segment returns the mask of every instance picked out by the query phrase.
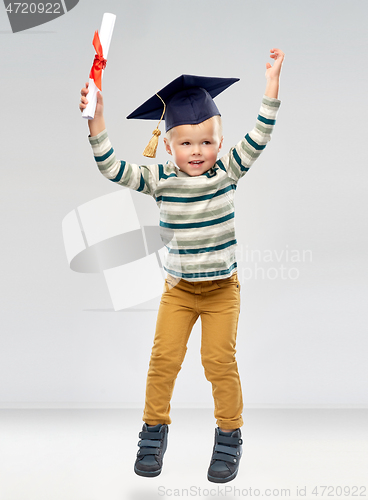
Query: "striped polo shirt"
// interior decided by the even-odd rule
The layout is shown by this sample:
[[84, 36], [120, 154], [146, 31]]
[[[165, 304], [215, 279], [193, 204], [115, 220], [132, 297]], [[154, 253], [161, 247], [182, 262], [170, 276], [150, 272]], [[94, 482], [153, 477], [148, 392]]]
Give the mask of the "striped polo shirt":
[[225, 155], [218, 159], [211, 169], [199, 176], [191, 176], [179, 170], [173, 162], [169, 161], [165, 164], [139, 165], [117, 160], [106, 130], [89, 139], [98, 168], [105, 177], [114, 182], [154, 197], [160, 211], [160, 227], [161, 237], [167, 249], [164, 268], [170, 275], [190, 281], [198, 281], [229, 278], [236, 270], [237, 266], [235, 254], [236, 245], [234, 215], [234, 196], [238, 181], [248, 170], [264, 149], [271, 136], [280, 104], [279, 100], [263, 96], [261, 107], [255, 126], [242, 140]]

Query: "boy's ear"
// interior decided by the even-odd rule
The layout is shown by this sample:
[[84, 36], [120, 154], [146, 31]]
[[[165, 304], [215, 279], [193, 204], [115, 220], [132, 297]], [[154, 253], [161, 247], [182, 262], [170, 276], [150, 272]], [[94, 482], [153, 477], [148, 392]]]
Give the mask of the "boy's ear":
[[223, 141], [224, 137], [222, 135], [220, 142], [218, 151], [220, 151], [222, 147], [223, 143]]
[[172, 153], [169, 142], [168, 142], [167, 138], [164, 138], [164, 142], [166, 151], [171, 155], [172, 155]]

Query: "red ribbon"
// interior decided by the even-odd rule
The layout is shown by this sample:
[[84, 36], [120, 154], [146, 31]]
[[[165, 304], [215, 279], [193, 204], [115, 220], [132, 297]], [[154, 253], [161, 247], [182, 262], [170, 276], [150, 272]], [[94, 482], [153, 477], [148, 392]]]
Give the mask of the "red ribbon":
[[105, 69], [107, 61], [103, 56], [103, 51], [97, 30], [95, 32], [93, 40], [93, 45], [96, 51], [95, 58], [91, 69], [89, 77], [94, 80], [95, 85], [99, 88], [100, 92], [102, 89], [102, 85], [101, 81], [102, 77], [102, 70]]

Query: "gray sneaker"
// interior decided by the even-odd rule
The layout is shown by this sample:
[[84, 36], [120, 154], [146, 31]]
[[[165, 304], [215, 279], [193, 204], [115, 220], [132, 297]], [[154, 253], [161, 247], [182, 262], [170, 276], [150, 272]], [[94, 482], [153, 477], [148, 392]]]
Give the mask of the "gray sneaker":
[[224, 433], [217, 427], [215, 430], [215, 438], [212, 457], [207, 476], [209, 481], [217, 483], [224, 483], [230, 481], [235, 478], [238, 472], [239, 464], [242, 453], [242, 446], [241, 432], [239, 428], [231, 433]]
[[137, 453], [137, 458], [135, 462], [134, 469], [135, 473], [141, 476], [148, 477], [153, 477], [157, 476], [161, 473], [163, 462], [163, 457], [167, 447], [168, 429], [168, 424], [158, 424], [149, 428], [145, 422], [139, 435], [140, 440], [138, 443], [139, 449]]

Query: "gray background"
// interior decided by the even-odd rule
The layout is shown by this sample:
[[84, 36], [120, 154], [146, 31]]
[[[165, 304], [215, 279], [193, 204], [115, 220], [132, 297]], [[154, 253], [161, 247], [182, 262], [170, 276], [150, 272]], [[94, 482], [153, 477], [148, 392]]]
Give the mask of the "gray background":
[[[141, 153], [154, 127], [153, 122], [126, 121], [125, 116], [167, 82], [183, 73], [241, 78], [240, 82], [216, 99], [224, 121], [225, 152], [253, 127], [265, 86], [264, 69], [272, 47], [280, 47], [286, 54], [280, 92], [282, 103], [273, 138], [264, 153], [239, 185], [236, 198], [237, 234], [240, 251], [251, 250], [278, 252], [287, 249], [311, 252], [312, 261], [292, 263], [283, 257], [280, 262], [258, 262], [264, 268], [297, 267], [298, 279], [247, 278], [257, 262], [240, 259], [239, 272], [242, 285], [242, 305], [238, 337], [238, 359], [246, 406], [368, 406], [366, 351], [368, 346], [365, 310], [367, 293], [366, 172], [363, 155], [366, 138], [365, 103], [368, 4], [364, 1], [258, 1], [228, 0], [136, 1], [106, 0], [102, 2], [81, 0], [71, 12], [45, 25], [13, 35], [3, 5], [0, 10], [0, 41], [3, 52], [1, 78], [1, 286], [0, 401], [3, 406], [142, 406], [158, 301], [123, 312], [114, 312], [102, 274], [77, 274], [67, 267], [60, 224], [65, 215], [82, 204], [120, 188], [98, 174], [87, 139], [87, 125], [78, 111], [79, 91], [88, 76], [93, 57], [92, 39], [94, 30], [99, 29], [103, 12], [114, 12], [117, 16], [103, 87], [106, 122], [114, 148], [121, 159], [143, 164]], [[211, 387], [205, 379], [199, 358], [200, 323], [193, 330], [188, 353], [174, 391], [173, 406], [212, 406]], [[142, 199], [158, 222], [154, 199]], [[158, 151], [159, 162], [168, 159], [161, 144]]]

